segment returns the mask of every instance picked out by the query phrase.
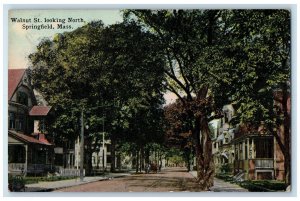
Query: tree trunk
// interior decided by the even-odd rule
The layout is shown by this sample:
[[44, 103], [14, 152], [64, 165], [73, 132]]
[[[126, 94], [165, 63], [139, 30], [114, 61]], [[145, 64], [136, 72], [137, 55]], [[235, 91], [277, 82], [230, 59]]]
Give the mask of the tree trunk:
[[139, 172], [141, 172], [142, 161], [142, 157], [141, 148], [139, 148]]
[[194, 119], [194, 126], [192, 132], [195, 149], [196, 158], [197, 176], [197, 180], [199, 184], [200, 190], [206, 191], [213, 186], [214, 174], [214, 164], [212, 158], [212, 144], [208, 122], [207, 116], [209, 115], [207, 111], [202, 111], [202, 107], [207, 104], [210, 104], [210, 102], [206, 103], [208, 88], [207, 86], [203, 86], [198, 92], [197, 96], [196, 105], [197, 106], [199, 111], [190, 111], [190, 117]]
[[196, 119], [193, 135], [195, 143], [197, 174], [197, 180], [199, 184], [201, 190], [205, 191], [209, 190], [210, 187], [213, 186], [214, 172], [214, 164], [212, 158], [212, 142], [210, 136], [208, 125], [208, 122], [204, 119]]
[[141, 163], [140, 171], [142, 171], [144, 168], [145, 170], [145, 162], [144, 164], [145, 158], [144, 148], [142, 145], [141, 150], [141, 161], [140, 159]]
[[139, 150], [137, 150], [136, 153], [136, 173], [138, 173], [139, 167]]
[[85, 161], [84, 159], [86, 166], [86, 175], [91, 175], [92, 173], [92, 153], [90, 149], [86, 149], [85, 157]]
[[111, 172], [115, 172], [115, 165], [116, 167], [115, 162], [116, 157], [115, 152], [115, 144], [116, 146], [115, 141], [113, 137], [111, 140]]
[[285, 159], [284, 163], [285, 173], [285, 183], [288, 185], [292, 184], [291, 183], [291, 157], [290, 146], [291, 140], [290, 123], [291, 125], [290, 115], [288, 111], [288, 104], [290, 104], [288, 97], [287, 84], [284, 84], [283, 89], [282, 105], [284, 118], [283, 127], [284, 144], [285, 148], [283, 151], [284, 151], [284, 159]]

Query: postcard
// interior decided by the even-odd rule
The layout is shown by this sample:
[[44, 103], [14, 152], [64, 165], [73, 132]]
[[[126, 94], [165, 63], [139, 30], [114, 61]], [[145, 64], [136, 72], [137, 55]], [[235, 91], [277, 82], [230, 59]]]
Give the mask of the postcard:
[[8, 142], [8, 192], [46, 192], [50, 195], [55, 192], [200, 192], [290, 192], [292, 187], [291, 126], [291, 11], [280, 9], [196, 9], [131, 9], [113, 10], [95, 9], [61, 10], [57, 9], [49, 10], [11, 9], [8, 13]]

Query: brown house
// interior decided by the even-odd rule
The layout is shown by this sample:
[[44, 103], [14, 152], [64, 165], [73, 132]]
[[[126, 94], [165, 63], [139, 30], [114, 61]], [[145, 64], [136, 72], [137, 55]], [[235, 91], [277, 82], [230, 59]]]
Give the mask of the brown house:
[[[267, 132], [264, 128], [264, 124], [265, 123], [261, 122], [261, 126], [254, 128], [250, 126], [245, 124], [239, 126], [238, 131], [235, 135], [235, 137], [232, 142], [234, 146], [234, 154], [235, 158], [234, 163], [234, 175], [240, 175], [241, 178], [248, 180], [260, 180], [267, 179], [284, 180], [284, 174], [285, 170], [284, 163], [284, 154], [280, 148], [279, 143], [273, 135]], [[282, 96], [280, 92], [276, 91], [274, 94], [274, 110], [282, 109]], [[283, 130], [283, 125], [277, 128], [277, 135], [279, 136], [281, 143], [289, 143], [289, 140], [286, 140], [287, 134], [285, 134]], [[286, 103], [288, 119], [290, 119], [290, 96], [289, 94]], [[281, 111], [278, 112], [281, 114]]]
[[8, 166], [9, 174], [40, 174], [45, 173], [51, 169], [52, 169], [52, 158], [53, 146], [47, 139], [47, 133], [45, 129], [46, 117], [51, 112], [51, 107], [45, 106], [37, 106], [37, 102], [31, 84], [30, 77], [25, 69], [9, 69], [8, 74]]

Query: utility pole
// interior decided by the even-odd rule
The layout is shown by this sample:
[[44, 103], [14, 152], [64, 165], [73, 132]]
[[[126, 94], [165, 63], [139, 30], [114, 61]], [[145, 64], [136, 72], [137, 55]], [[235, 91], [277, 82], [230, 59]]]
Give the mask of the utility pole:
[[102, 161], [103, 167], [103, 173], [105, 173], [105, 146], [104, 148], [105, 144], [105, 136], [104, 138], [105, 133], [103, 131], [102, 135], [103, 133], [103, 143], [102, 141], [103, 153]]
[[81, 134], [80, 149], [80, 181], [82, 182], [84, 177], [83, 174], [84, 157], [84, 123], [83, 110], [82, 108], [81, 115]]
[[105, 172], [105, 167], [104, 162], [105, 164], [105, 140], [104, 125], [104, 114], [103, 117], [103, 129], [102, 136], [103, 134], [102, 138], [102, 142], [103, 152], [102, 162], [103, 170], [103, 175]]

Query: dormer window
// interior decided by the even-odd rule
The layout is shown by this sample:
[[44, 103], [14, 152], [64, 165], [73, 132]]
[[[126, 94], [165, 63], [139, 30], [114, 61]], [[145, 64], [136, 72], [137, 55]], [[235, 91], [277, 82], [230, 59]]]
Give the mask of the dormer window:
[[28, 106], [28, 95], [26, 93], [22, 92], [18, 92], [17, 97], [17, 102], [24, 105]]

